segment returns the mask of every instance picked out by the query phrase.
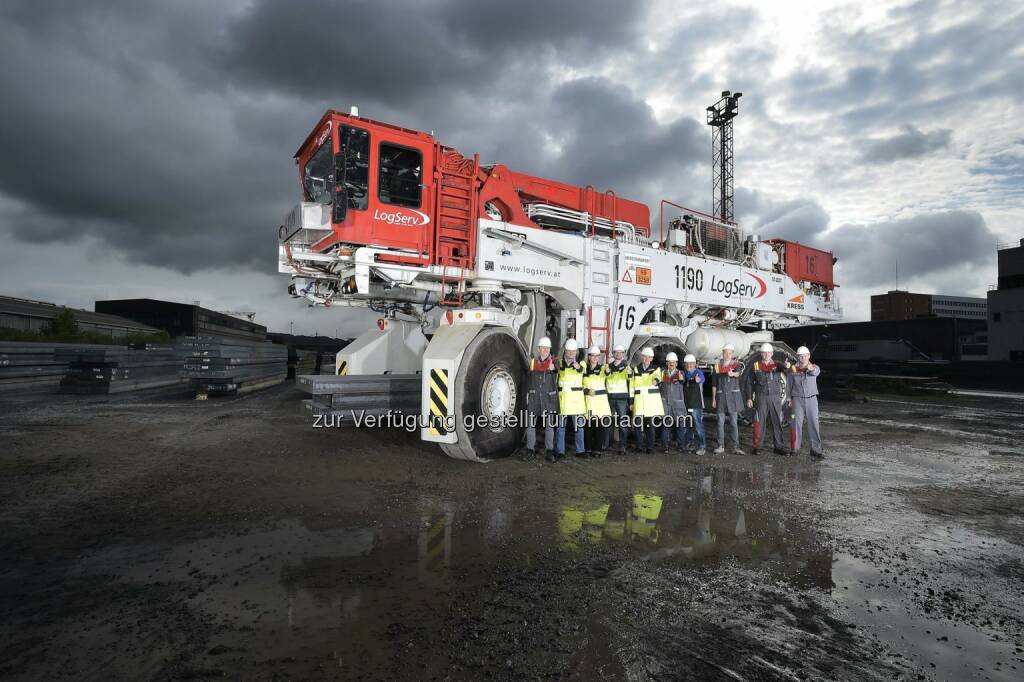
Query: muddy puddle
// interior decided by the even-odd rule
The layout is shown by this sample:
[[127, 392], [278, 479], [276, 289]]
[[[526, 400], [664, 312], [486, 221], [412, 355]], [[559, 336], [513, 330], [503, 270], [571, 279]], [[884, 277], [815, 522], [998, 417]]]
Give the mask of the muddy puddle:
[[423, 492], [407, 495], [383, 494], [359, 514], [364, 521], [344, 527], [297, 518], [174, 545], [123, 545], [83, 557], [76, 565], [76, 578], [105, 576], [122, 585], [181, 585], [186, 607], [208, 627], [208, 633], [174, 664], [172, 677], [321, 677], [386, 678], [529, 676], [551, 671], [590, 678], [657, 677], [671, 671], [733, 679], [834, 676], [845, 670], [854, 678], [914, 677], [917, 670], [940, 679], [1017, 679], [1021, 655], [1014, 644], [978, 629], [936, 622], [870, 563], [835, 550], [827, 525], [798, 500], [820, 493], [821, 467], [769, 460], [749, 468], [698, 465], [685, 468], [669, 483], [630, 482], [552, 486], [513, 494], [501, 488], [482, 489], [468, 499], [453, 500]]

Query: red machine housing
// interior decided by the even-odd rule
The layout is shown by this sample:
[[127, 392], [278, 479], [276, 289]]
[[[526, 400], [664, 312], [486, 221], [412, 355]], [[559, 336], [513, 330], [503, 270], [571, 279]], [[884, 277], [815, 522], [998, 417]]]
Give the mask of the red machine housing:
[[833, 267], [837, 259], [830, 252], [803, 245], [797, 242], [779, 239], [767, 240], [780, 255], [780, 262], [785, 273], [796, 282], [809, 282], [822, 285], [829, 289], [834, 287]]
[[[432, 135], [334, 111], [327, 111], [295, 155], [301, 184], [307, 163], [329, 141], [333, 155], [338, 155], [344, 142], [338, 132], [347, 129], [359, 130], [360, 140], [368, 149], [365, 188], [360, 188], [360, 207], [354, 209], [350, 203], [343, 221], [332, 223], [332, 233], [313, 247], [322, 252], [340, 243], [368, 245], [405, 250], [413, 253], [378, 255], [380, 261], [470, 267], [474, 262], [477, 218], [498, 212], [504, 221], [542, 229], [525, 214], [524, 204], [543, 203], [585, 213], [602, 220], [629, 222], [641, 234], [650, 235], [650, 213], [645, 204], [595, 190], [514, 172], [502, 165], [480, 166], [478, 155], [468, 159], [452, 148], [440, 145]], [[418, 199], [409, 200], [414, 184], [407, 184], [403, 205], [396, 205], [388, 188], [395, 179], [383, 158], [388, 154], [404, 154], [405, 158], [422, 159], [418, 170], [408, 166], [402, 171], [415, 177], [421, 190]]]

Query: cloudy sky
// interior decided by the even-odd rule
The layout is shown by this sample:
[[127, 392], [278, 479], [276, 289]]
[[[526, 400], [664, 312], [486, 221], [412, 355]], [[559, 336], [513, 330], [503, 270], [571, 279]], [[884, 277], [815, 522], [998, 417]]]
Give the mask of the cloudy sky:
[[700, 3], [682, 10], [677, 2], [560, 2], [335, 0], [214, 2], [5, 0], [0, 15], [0, 292], [90, 308], [95, 299], [149, 296], [257, 313], [273, 329], [352, 334], [365, 324], [344, 310], [309, 310], [286, 295], [287, 278], [276, 274], [276, 226], [300, 193], [291, 155], [325, 109], [358, 105], [362, 115], [436, 133], [442, 142], [526, 172], [617, 191], [655, 206], [663, 197], [707, 211], [711, 202], [710, 132], [703, 122], [704, 110], [724, 88], [744, 92], [736, 125], [737, 214], [742, 224], [764, 236], [785, 236], [835, 251], [848, 320], [868, 317], [868, 294], [893, 288], [898, 258], [901, 289], [982, 296], [995, 277], [995, 245], [1024, 237], [1024, 6], [1017, 2], [916, 2]]

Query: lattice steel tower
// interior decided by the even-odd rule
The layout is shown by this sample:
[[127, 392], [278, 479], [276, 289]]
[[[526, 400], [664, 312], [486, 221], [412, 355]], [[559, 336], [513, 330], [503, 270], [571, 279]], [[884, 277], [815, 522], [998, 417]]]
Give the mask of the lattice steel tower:
[[722, 91], [721, 99], [712, 106], [707, 107], [707, 124], [712, 127], [713, 185], [713, 212], [718, 218], [729, 221], [734, 221], [734, 199], [733, 180], [734, 168], [733, 145], [733, 126], [732, 121], [738, 114], [738, 100], [743, 94], [739, 92]]

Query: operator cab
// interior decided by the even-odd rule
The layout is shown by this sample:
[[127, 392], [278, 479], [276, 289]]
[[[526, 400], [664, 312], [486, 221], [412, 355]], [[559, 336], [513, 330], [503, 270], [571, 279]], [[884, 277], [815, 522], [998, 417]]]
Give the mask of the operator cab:
[[418, 255], [430, 253], [433, 241], [431, 219], [435, 194], [433, 174], [435, 142], [430, 135], [329, 110], [320, 121], [295, 155], [304, 201], [330, 206], [332, 233], [316, 244], [317, 251], [326, 251], [339, 244], [353, 244], [414, 251]]

